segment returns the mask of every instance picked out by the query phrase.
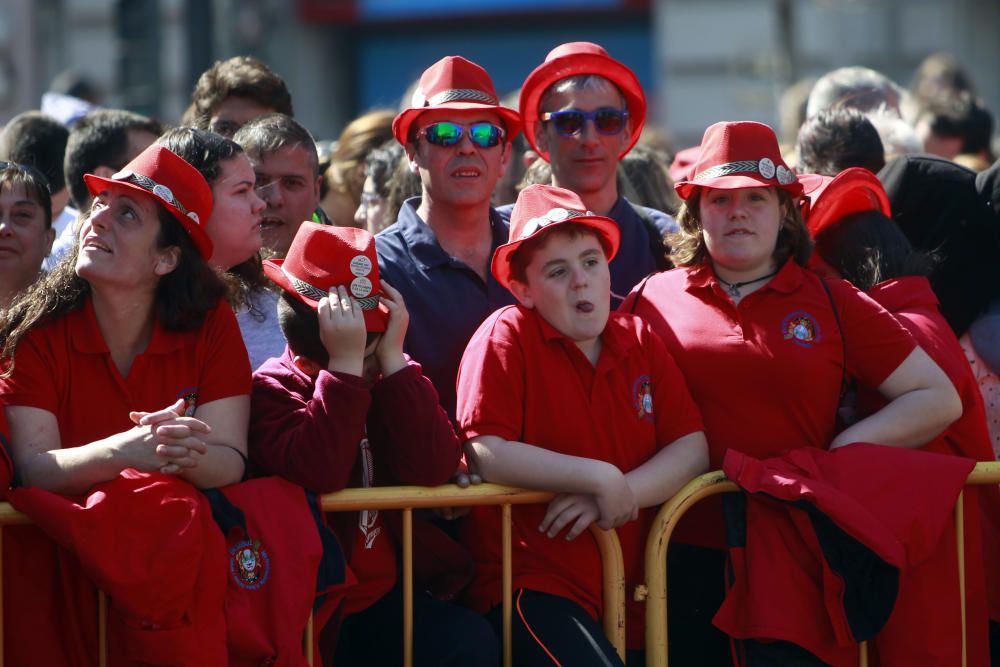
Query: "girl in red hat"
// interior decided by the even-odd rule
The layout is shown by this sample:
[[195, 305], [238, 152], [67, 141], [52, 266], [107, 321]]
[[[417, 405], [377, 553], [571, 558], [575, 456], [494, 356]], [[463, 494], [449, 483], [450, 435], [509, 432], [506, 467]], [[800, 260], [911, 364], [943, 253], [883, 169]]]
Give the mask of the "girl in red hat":
[[[824, 280], [805, 269], [812, 245], [796, 201], [803, 187], [782, 159], [773, 129], [756, 122], [725, 122], [708, 127], [690, 178], [674, 186], [684, 201], [678, 219], [681, 231], [670, 240], [675, 270], [654, 275], [635, 289], [621, 308], [643, 315], [666, 342], [678, 363], [703, 414], [712, 470], [720, 468], [726, 450], [734, 449], [761, 459], [774, 456], [794, 447], [834, 449], [857, 441], [915, 448], [929, 441], [962, 413], [962, 404], [951, 382], [891, 314], [844, 281]], [[722, 635], [709, 624], [722, 595], [723, 524], [718, 505], [702, 503], [679, 526], [671, 559], [671, 649], [679, 664], [727, 664], [729, 652]], [[888, 401], [882, 409], [837, 433], [838, 404], [848, 376], [877, 389]], [[716, 653], [707, 659], [703, 648], [714, 645]], [[687, 618], [691, 627], [672, 625]]]
[[[203, 226], [212, 214], [212, 190], [196, 169], [166, 148], [153, 144], [111, 178], [84, 177], [95, 200], [84, 221], [79, 245], [50, 273], [37, 282], [0, 315], [0, 364], [0, 396], [9, 422], [14, 464], [21, 483], [68, 495], [84, 494], [95, 484], [116, 478], [125, 468], [176, 475], [201, 488], [222, 487], [239, 481], [244, 474], [250, 385], [249, 364], [232, 309], [225, 300], [226, 287], [209, 264], [213, 245]], [[18, 619], [33, 630], [27, 640], [5, 645], [13, 664], [77, 664], [80, 656], [95, 656], [93, 623], [94, 595], [84, 577], [69, 575], [64, 582], [66, 598], [23, 595], [37, 603], [23, 606]], [[75, 569], [74, 560], [63, 561], [52, 546], [40, 545], [29, 561], [44, 580], [61, 568]], [[21, 650], [31, 652], [20, 660], [10, 654]]]

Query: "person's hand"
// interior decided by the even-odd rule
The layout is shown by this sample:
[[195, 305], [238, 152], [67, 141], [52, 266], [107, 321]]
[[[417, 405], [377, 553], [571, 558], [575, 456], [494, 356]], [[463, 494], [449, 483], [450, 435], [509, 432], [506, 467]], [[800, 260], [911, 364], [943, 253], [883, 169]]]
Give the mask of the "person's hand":
[[550, 501], [545, 515], [538, 529], [550, 538], [556, 537], [564, 528], [569, 527], [565, 537], [567, 541], [574, 539], [587, 529], [592, 523], [600, 518], [600, 509], [594, 497], [588, 494], [560, 494]]
[[600, 511], [599, 527], [605, 530], [615, 528], [631, 520], [635, 519], [638, 515], [638, 505], [631, 488], [625, 477], [617, 467], [609, 465], [607, 474], [603, 477], [594, 498]]
[[409, 316], [401, 293], [383, 280], [381, 282], [383, 293], [381, 300], [386, 306], [389, 311], [387, 326], [375, 350], [383, 375], [387, 377], [407, 366], [403, 351], [404, 340], [409, 321]]
[[[164, 474], [177, 474], [185, 469], [197, 467], [199, 457], [207, 453], [207, 444], [204, 440], [204, 436], [211, 432], [210, 426], [204, 422], [193, 417], [184, 416], [185, 401], [182, 397], [173, 405], [155, 412], [130, 412], [130, 418], [136, 426], [134, 435], [144, 441], [151, 441], [155, 458], [151, 464], [159, 464], [157, 469]], [[129, 450], [134, 454], [144, 451], [146, 447], [133, 447]]]
[[343, 286], [330, 289], [328, 296], [322, 298], [318, 304], [319, 336], [329, 356], [328, 371], [362, 376], [367, 333], [362, 309]]
[[[459, 466], [452, 480], [452, 482], [462, 488], [466, 488], [480, 484], [482, 480], [481, 476], [476, 472], [470, 471], [464, 459], [459, 464]], [[438, 516], [449, 520], [459, 518], [469, 513], [470, 507], [445, 507], [435, 509]]]

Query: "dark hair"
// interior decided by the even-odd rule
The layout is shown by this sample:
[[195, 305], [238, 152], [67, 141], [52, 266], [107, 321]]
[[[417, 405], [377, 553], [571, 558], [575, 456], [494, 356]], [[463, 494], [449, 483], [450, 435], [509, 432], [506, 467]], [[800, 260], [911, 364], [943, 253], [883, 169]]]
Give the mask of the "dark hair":
[[9, 121], [0, 133], [0, 160], [9, 161], [33, 166], [45, 176], [52, 193], [57, 193], [65, 187], [66, 183], [63, 171], [63, 163], [70, 131], [56, 119], [37, 111], [29, 111], [17, 115]]
[[603, 235], [592, 228], [582, 225], [571, 225], [561, 225], [545, 230], [523, 242], [509, 257], [511, 273], [511, 278], [522, 283], [526, 283], [526, 270], [535, 254], [552, 239], [559, 237], [572, 240], [584, 235], [590, 235], [597, 239], [606, 256], [610, 250]]
[[[170, 331], [193, 331], [200, 328], [209, 312], [228, 294], [226, 284], [201, 256], [187, 232], [168, 210], [157, 203], [156, 207], [161, 225], [156, 246], [161, 249], [175, 246], [179, 248], [177, 267], [170, 273], [161, 278], [154, 293], [154, 307], [157, 320], [164, 329]], [[10, 365], [1, 377], [9, 377], [14, 369], [14, 355], [18, 344], [34, 327], [57, 319], [83, 306], [91, 290], [89, 283], [75, 273], [79, 247], [75, 244], [68, 254], [48, 273], [15, 298], [7, 310], [0, 313], [0, 360], [10, 360]]]
[[994, 121], [993, 116], [981, 101], [968, 92], [963, 91], [958, 93], [947, 92], [926, 100], [918, 119], [925, 121], [933, 134], [939, 137], [962, 138], [961, 153], [977, 153], [985, 151], [989, 160], [993, 159], [990, 152]]
[[28, 196], [34, 199], [42, 209], [45, 219], [45, 229], [51, 228], [52, 218], [51, 193], [43, 175], [32, 167], [10, 162], [5, 167], [0, 162], [0, 185], [7, 183], [14, 185], [21, 185]]
[[403, 155], [396, 164], [387, 186], [388, 191], [385, 203], [386, 220], [395, 221], [404, 202], [409, 198], [420, 196], [422, 192], [422, 183], [420, 177], [410, 169], [409, 160]]
[[674, 190], [668, 171], [669, 164], [665, 155], [640, 143], [619, 161], [618, 170], [618, 192], [625, 196], [630, 202], [674, 215], [678, 209], [681, 201]]
[[975, 88], [972, 78], [967, 70], [952, 55], [938, 51], [926, 57], [916, 69], [910, 87], [912, 93], [919, 104], [923, 103], [943, 93], [953, 94], [965, 91], [975, 94]]
[[295, 355], [302, 356], [324, 367], [329, 364], [329, 355], [319, 336], [319, 323], [317, 311], [289, 294], [285, 290], [280, 290], [280, 296], [277, 307], [277, 314], [279, 325], [289, 347]]
[[881, 282], [904, 276], [928, 276], [934, 264], [931, 257], [914, 249], [902, 231], [894, 221], [878, 211], [867, 211], [848, 215], [819, 234], [816, 239], [816, 250], [824, 261], [832, 266], [846, 279], [861, 291], [867, 291]]
[[850, 167], [863, 167], [876, 174], [885, 164], [885, 157], [883, 143], [875, 127], [863, 113], [854, 108], [824, 110], [806, 120], [799, 131], [797, 140], [798, 168], [800, 172], [833, 176]]
[[87, 114], [75, 123], [69, 133], [65, 154], [64, 169], [65, 180], [75, 207], [81, 211], [88, 209], [91, 201], [91, 196], [83, 178], [84, 174], [94, 172], [98, 167], [105, 166], [117, 171], [124, 167], [130, 156], [130, 132], [147, 132], [158, 137], [164, 129], [159, 121], [128, 111], [117, 109], [100, 109]]
[[200, 76], [192, 92], [191, 117], [196, 127], [208, 130], [211, 117], [221, 103], [229, 97], [243, 97], [254, 101], [259, 105], [290, 116], [294, 115], [290, 93], [283, 79], [261, 61], [251, 56], [237, 56], [224, 61], [217, 61]]
[[272, 113], [255, 118], [243, 125], [233, 138], [246, 152], [250, 156], [258, 159], [286, 147], [303, 147], [311, 157], [314, 172], [318, 175], [318, 155], [313, 137], [305, 128], [288, 115], [280, 113]]
[[396, 167], [405, 157], [404, 149], [395, 139], [391, 139], [382, 145], [370, 151], [365, 158], [364, 167], [364, 175], [366, 179], [371, 178], [379, 195], [384, 198], [388, 198], [393, 174]]
[[[700, 199], [703, 193], [703, 188], [697, 188], [681, 206], [677, 218], [679, 232], [667, 234], [666, 243], [672, 250], [670, 257], [675, 266], [693, 266], [707, 261], [709, 256], [699, 216]], [[811, 253], [813, 244], [805, 223], [791, 194], [782, 188], [775, 188], [784, 215], [776, 242], [773, 258], [777, 266], [783, 265], [787, 259], [791, 258], [801, 266], [805, 266]]]

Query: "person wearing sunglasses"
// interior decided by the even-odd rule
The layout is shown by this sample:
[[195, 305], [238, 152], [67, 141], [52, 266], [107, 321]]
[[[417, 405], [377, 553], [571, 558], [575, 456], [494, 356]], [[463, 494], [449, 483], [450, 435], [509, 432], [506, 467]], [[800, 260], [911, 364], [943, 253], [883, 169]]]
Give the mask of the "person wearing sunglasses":
[[557, 46], [524, 81], [520, 98], [520, 111], [524, 121], [525, 137], [540, 157], [551, 164], [552, 184], [575, 192], [591, 212], [615, 219], [621, 231], [621, 248], [610, 266], [612, 285], [612, 307], [617, 307], [634, 286], [649, 273], [669, 267], [662, 235], [677, 229], [676, 222], [664, 212], [632, 204], [619, 191], [617, 176], [619, 162], [637, 142], [645, 122], [646, 102], [642, 87], [633, 71], [624, 64], [610, 57], [604, 47], [588, 42], [574, 42]]
[[455, 383], [459, 361], [470, 337], [492, 311], [515, 302], [511, 293], [494, 279], [489, 268], [493, 251], [508, 240], [508, 222], [491, 207], [491, 195], [506, 166], [510, 153], [510, 142], [521, 131], [519, 112], [501, 106], [491, 79], [483, 68], [459, 56], [448, 56], [431, 66], [422, 75], [409, 106], [393, 119], [393, 135], [404, 148], [410, 169], [421, 178], [421, 196], [405, 201], [394, 224], [375, 237], [381, 275], [401, 292], [411, 314], [405, 345], [406, 352], [420, 364], [439, 392], [441, 403], [453, 420], [455, 412]]

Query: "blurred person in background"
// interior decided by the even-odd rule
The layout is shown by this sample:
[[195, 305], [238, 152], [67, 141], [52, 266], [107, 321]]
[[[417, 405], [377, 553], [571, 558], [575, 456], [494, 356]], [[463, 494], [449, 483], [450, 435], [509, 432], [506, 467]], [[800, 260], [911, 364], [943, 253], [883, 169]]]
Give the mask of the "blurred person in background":
[[925, 100], [918, 114], [915, 130], [923, 145], [924, 152], [953, 160], [975, 171], [984, 171], [994, 162], [990, 144], [994, 127], [994, 117], [982, 101], [966, 91], [940, 94], [936, 97]]
[[15, 297], [36, 281], [40, 274], [43, 260], [50, 250], [55, 235], [52, 226], [51, 202], [48, 183], [43, 174], [33, 167], [0, 160], [0, 313], [6, 310]]
[[376, 110], [365, 114], [351, 121], [342, 132], [330, 156], [329, 164], [323, 172], [325, 191], [319, 204], [331, 222], [337, 226], [356, 226], [355, 214], [361, 202], [365, 179], [365, 158], [374, 149], [392, 138], [391, 124], [396, 112], [389, 110]]
[[238, 129], [251, 119], [270, 113], [279, 113], [294, 116], [291, 95], [284, 80], [261, 61], [251, 56], [239, 56], [222, 61], [217, 61], [200, 76], [192, 92], [191, 103], [182, 120], [182, 124], [209, 130], [231, 139]]
[[50, 222], [55, 236], [59, 236], [76, 218], [78, 211], [68, 204], [70, 197], [64, 174], [63, 165], [69, 133], [63, 124], [49, 115], [35, 111], [20, 113], [10, 120], [0, 133], [0, 160], [33, 166], [40, 171], [47, 181], [51, 196]]
[[[374, 235], [394, 222], [398, 207], [393, 211], [388, 211], [388, 203], [392, 178], [400, 162], [406, 162], [404, 149], [394, 138], [368, 153], [364, 162], [364, 181], [361, 193], [361, 200], [354, 214], [355, 225], [367, 230]], [[409, 196], [415, 196], [420, 193], [418, 184], [417, 191]], [[408, 167], [405, 172], [409, 172]]]
[[884, 148], [878, 132], [865, 114], [854, 108], [824, 110], [805, 121], [799, 132], [796, 147], [797, 162], [794, 166], [799, 173], [810, 173], [833, 176], [850, 167], [862, 167], [876, 174], [885, 164]]

